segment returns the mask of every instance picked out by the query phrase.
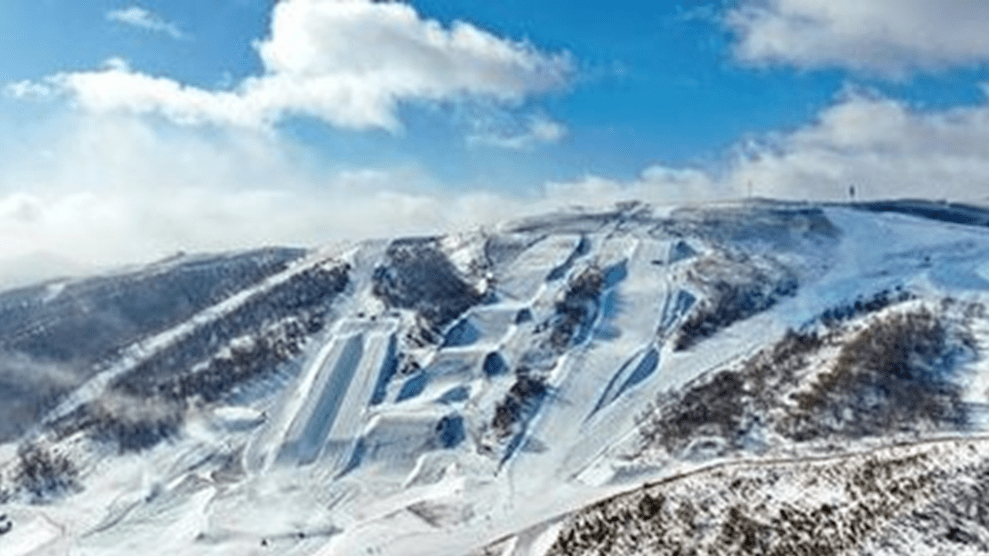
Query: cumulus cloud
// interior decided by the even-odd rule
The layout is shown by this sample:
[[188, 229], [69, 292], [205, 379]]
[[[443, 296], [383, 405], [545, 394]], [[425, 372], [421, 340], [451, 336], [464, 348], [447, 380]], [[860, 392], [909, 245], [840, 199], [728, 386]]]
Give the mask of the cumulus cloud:
[[111, 10], [106, 15], [107, 20], [124, 24], [150, 31], [164, 34], [176, 39], [180, 39], [185, 38], [185, 34], [179, 29], [177, 25], [146, 9], [138, 6], [131, 6], [126, 8]]
[[736, 186], [750, 181], [757, 185], [760, 193], [770, 196], [825, 198], [844, 195], [849, 185], [855, 184], [859, 192], [872, 197], [904, 196], [982, 200], [986, 199], [985, 183], [989, 183], [989, 104], [935, 111], [916, 110], [901, 101], [861, 94], [850, 94], [844, 100], [822, 112], [814, 124], [752, 149], [739, 163], [732, 177]]
[[[530, 116], [521, 123], [521, 129], [501, 129], [497, 130], [487, 129], [482, 129], [467, 136], [467, 142], [471, 145], [483, 145], [519, 151], [531, 150], [541, 145], [556, 143], [566, 137], [568, 130], [564, 124], [543, 116]], [[512, 128], [516, 128], [520, 126], [513, 121]]]
[[989, 17], [989, 3], [978, 0], [743, 0], [740, 4], [728, 12], [726, 22], [737, 36], [736, 54], [740, 59], [757, 63], [788, 64], [800, 67], [840, 67], [897, 77], [919, 70], [928, 71], [989, 62], [989, 38], [984, 23]]
[[989, 199], [989, 100], [975, 106], [931, 111], [914, 109], [902, 101], [851, 91], [834, 104], [821, 112], [815, 122], [791, 132], [752, 139], [736, 148], [736, 153], [721, 170], [673, 168], [659, 165], [647, 169], [634, 181], [618, 181], [592, 175], [573, 182], [549, 184], [548, 191], [551, 197], [599, 203], [638, 200], [667, 204], [698, 202], [745, 197], [751, 192], [754, 196], [793, 199], [825, 200], [846, 198], [849, 186], [854, 185], [860, 198], [887, 198], [906, 197], [939, 198], [986, 203]]
[[[265, 127], [291, 114], [313, 117], [342, 128], [398, 130], [401, 126], [395, 111], [402, 102], [453, 102], [474, 97], [507, 105], [566, 84], [571, 71], [571, 59], [564, 53], [548, 55], [528, 43], [504, 39], [460, 20], [447, 27], [421, 16], [408, 3], [365, 0], [282, 0], [273, 9], [269, 36], [255, 45], [265, 71], [226, 90], [207, 89], [186, 85], [168, 77], [146, 75], [124, 67], [109, 67], [102, 70], [64, 73], [50, 77], [46, 84], [73, 98], [78, 104], [90, 110], [161, 114], [179, 123], [213, 123], [249, 127]], [[31, 86], [21, 85], [23, 92], [31, 92]]]

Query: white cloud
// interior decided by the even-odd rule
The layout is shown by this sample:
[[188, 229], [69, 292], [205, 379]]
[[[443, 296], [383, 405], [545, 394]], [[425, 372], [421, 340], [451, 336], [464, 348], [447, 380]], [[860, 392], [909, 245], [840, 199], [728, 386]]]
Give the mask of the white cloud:
[[90, 110], [161, 114], [180, 123], [215, 123], [248, 127], [265, 127], [289, 115], [311, 116], [338, 127], [356, 129], [379, 128], [395, 130], [401, 127], [396, 112], [402, 102], [453, 102], [474, 97], [508, 105], [566, 84], [572, 67], [567, 54], [544, 54], [528, 43], [505, 40], [465, 22], [455, 22], [448, 27], [421, 17], [410, 5], [399, 2], [377, 2], [370, 0], [283, 0], [274, 6], [269, 37], [255, 44], [266, 72], [227, 90], [204, 89], [186, 85], [167, 77], [150, 76], [121, 66], [95, 71], [63, 73], [49, 78], [47, 84], [71, 96], [78, 104]]
[[56, 93], [50, 85], [26, 80], [8, 84], [4, 88], [4, 95], [14, 98], [25, 100], [42, 100], [50, 98]]
[[[652, 166], [628, 182], [592, 175], [567, 183], [552, 183], [531, 197], [451, 190], [418, 167], [326, 171], [309, 165], [311, 154], [277, 134], [258, 134], [235, 127], [219, 129], [160, 125], [114, 112], [146, 112], [148, 105], [178, 121], [248, 123], [261, 126], [282, 114], [268, 103], [249, 104], [249, 84], [227, 93], [184, 88], [175, 82], [137, 74], [117, 59], [100, 72], [62, 76], [80, 90], [97, 90], [108, 83], [87, 84], [84, 80], [118, 78], [105, 111], [76, 113], [36, 130], [17, 130], [0, 149], [0, 280], [4, 278], [5, 260], [41, 269], [87, 267], [149, 261], [178, 251], [210, 251], [270, 244], [316, 245], [334, 240], [386, 237], [472, 227], [569, 205], [595, 206], [630, 200], [669, 204], [744, 197], [750, 182], [754, 195], [806, 199], [844, 198], [849, 184], [855, 184], [862, 198], [914, 196], [971, 200], [985, 198], [989, 179], [989, 100], [973, 106], [942, 110], [920, 110], [895, 100], [857, 92], [847, 93], [813, 122], [796, 130], [751, 140], [722, 170]], [[532, 117], [513, 133], [493, 134], [514, 146], [560, 139], [566, 131], [544, 117]], [[274, 76], [255, 80], [282, 80], [286, 71], [304, 81], [307, 67], [323, 78], [330, 70], [301, 54], [290, 58], [301, 67], [289, 69], [272, 60], [266, 61]], [[507, 129], [496, 115], [475, 131]], [[79, 100], [99, 109], [102, 97], [95, 93]], [[24, 85], [17, 96], [43, 95], [47, 92]], [[414, 19], [451, 40], [452, 31]], [[394, 105], [387, 105], [380, 121], [390, 121]], [[554, 59], [533, 53], [544, 62]], [[325, 53], [310, 54], [321, 61]]]
[[738, 149], [738, 155], [721, 171], [656, 166], [646, 169], [638, 179], [624, 182], [593, 176], [570, 183], [549, 185], [549, 196], [562, 200], [570, 197], [575, 203], [602, 203], [637, 199], [663, 204], [742, 198], [751, 190], [756, 197], [821, 200], [846, 198], [849, 186], [854, 184], [859, 198], [893, 198], [900, 197], [941, 198], [986, 203], [989, 196], [989, 100], [975, 106], [936, 111], [917, 110], [900, 101], [851, 92], [834, 105], [822, 111], [814, 123], [788, 133], [752, 140]]
[[473, 145], [484, 145], [513, 150], [531, 150], [541, 145], [556, 143], [566, 137], [568, 130], [566, 125], [543, 116], [530, 116], [521, 123], [521, 129], [479, 131], [467, 136], [467, 143]]
[[743, 0], [739, 6], [729, 11], [726, 20], [737, 36], [736, 55], [743, 60], [760, 63], [780, 63], [803, 67], [840, 67], [897, 77], [919, 70], [929, 71], [989, 62], [989, 36], [986, 32], [986, 24], [989, 19], [989, 3], [982, 0]]
[[0, 155], [0, 286], [78, 269], [147, 262], [181, 251], [216, 251], [270, 245], [316, 246], [330, 242], [470, 228], [538, 210], [541, 204], [484, 192], [458, 192], [447, 189], [427, 173], [415, 167], [328, 170], [310, 165], [311, 154], [277, 136], [232, 130], [221, 134], [171, 126], [157, 126], [137, 118], [76, 114], [50, 124], [46, 130], [36, 130]]
[[729, 186], [719, 181], [709, 173], [698, 169], [652, 166], [645, 169], [637, 179], [627, 182], [591, 175], [573, 182], [555, 182], [547, 184], [545, 191], [546, 198], [551, 205], [568, 206], [604, 206], [627, 201], [639, 201], [660, 205], [671, 205], [716, 199], [734, 196]]
[[857, 94], [852, 94], [836, 105], [824, 111], [816, 123], [753, 150], [739, 163], [732, 177], [736, 188], [751, 180], [760, 194], [771, 196], [826, 198], [843, 196], [850, 184], [855, 184], [859, 193], [872, 197], [904, 196], [976, 200], [989, 195], [989, 103], [940, 111], [917, 111], [900, 101]]
[[976, 106], [937, 111], [921, 111], [894, 100], [852, 92], [821, 113], [816, 121], [796, 131], [751, 141], [723, 171], [653, 165], [629, 182], [591, 175], [569, 183], [551, 183], [530, 196], [452, 190], [417, 167], [327, 170], [308, 164], [311, 154], [275, 134], [257, 134], [234, 129], [221, 132], [154, 124], [139, 118], [76, 114], [5, 146], [0, 156], [0, 285], [15, 261], [18, 275], [34, 277], [67, 269], [144, 262], [180, 251], [212, 251], [268, 245], [317, 245], [337, 241], [465, 229], [566, 206], [600, 206], [634, 199], [665, 205], [744, 197], [750, 181], [757, 196], [805, 199], [844, 199], [849, 184], [855, 184], [862, 198], [914, 196], [968, 200], [985, 199], [989, 180], [989, 101]]
[[148, 10], [138, 6], [130, 6], [130, 7], [119, 9], [109, 11], [106, 15], [107, 20], [124, 24], [154, 32], [165, 34], [175, 39], [181, 39], [185, 38], [185, 34], [175, 24], [164, 19], [160, 16]]

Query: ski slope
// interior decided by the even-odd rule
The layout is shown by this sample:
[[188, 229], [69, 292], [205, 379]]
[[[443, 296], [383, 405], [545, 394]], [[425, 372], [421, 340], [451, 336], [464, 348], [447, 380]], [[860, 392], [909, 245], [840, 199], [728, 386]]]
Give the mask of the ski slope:
[[[985, 430], [989, 371], [981, 354], [989, 341], [989, 320], [977, 308], [989, 299], [989, 231], [976, 208], [921, 204], [821, 205], [753, 201], [673, 209], [630, 204], [607, 211], [570, 211], [442, 237], [374, 241], [310, 253], [167, 329], [147, 335], [96, 364], [89, 379], [63, 398], [27, 435], [0, 448], [0, 512], [11, 519], [11, 530], [0, 535], [0, 554], [129, 554], [468, 555], [548, 555], [571, 517], [590, 505], [662, 480], [719, 465], [818, 457], [828, 450], [866, 451], [904, 440], [909, 423], [844, 440], [795, 440], [771, 428], [737, 441], [728, 437], [714, 414], [698, 425], [669, 425], [683, 434], [663, 446], [646, 443], [643, 428], [657, 414], [698, 415], [687, 403], [725, 370], [744, 369], [794, 331], [828, 331], [834, 342], [807, 353], [796, 379], [761, 401], [757, 422], [773, 422], [837, 364], [837, 352], [882, 319], [928, 311], [948, 324], [944, 386], [964, 404], [965, 426], [940, 421], [908, 433], [917, 440], [976, 437]], [[70, 462], [72, 469], [57, 486], [25, 480], [23, 446], [35, 446]], [[840, 393], [825, 393], [829, 403], [843, 404]]]

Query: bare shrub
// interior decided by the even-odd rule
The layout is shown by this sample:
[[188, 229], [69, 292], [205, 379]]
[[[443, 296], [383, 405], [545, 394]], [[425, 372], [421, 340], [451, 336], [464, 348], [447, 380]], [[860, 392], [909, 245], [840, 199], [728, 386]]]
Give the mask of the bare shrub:
[[78, 471], [76, 467], [68, 457], [43, 446], [32, 444], [28, 444], [20, 447], [18, 451], [17, 469], [14, 476], [15, 489], [24, 492], [31, 497], [33, 502], [41, 502], [79, 490]]
[[926, 309], [908, 313], [895, 313], [874, 321], [843, 345], [832, 369], [819, 375], [809, 390], [793, 395], [798, 409], [780, 425], [780, 431], [799, 440], [838, 433], [854, 437], [921, 427], [939, 428], [963, 426], [966, 420], [964, 405], [961, 400], [961, 388], [950, 380], [968, 344], [948, 328], [943, 320]]

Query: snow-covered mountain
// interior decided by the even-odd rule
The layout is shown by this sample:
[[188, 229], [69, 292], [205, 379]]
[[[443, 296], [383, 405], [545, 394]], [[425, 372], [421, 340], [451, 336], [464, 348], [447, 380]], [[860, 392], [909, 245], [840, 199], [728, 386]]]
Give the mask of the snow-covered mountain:
[[751, 201], [675, 209], [626, 204], [604, 211], [569, 211], [468, 233], [358, 243], [315, 250], [269, 249], [218, 256], [184, 256], [107, 276], [51, 282], [0, 295], [0, 554], [305, 554], [338, 555], [816, 554], [989, 552], [989, 362], [989, 213], [974, 207], [917, 201], [838, 205]]

